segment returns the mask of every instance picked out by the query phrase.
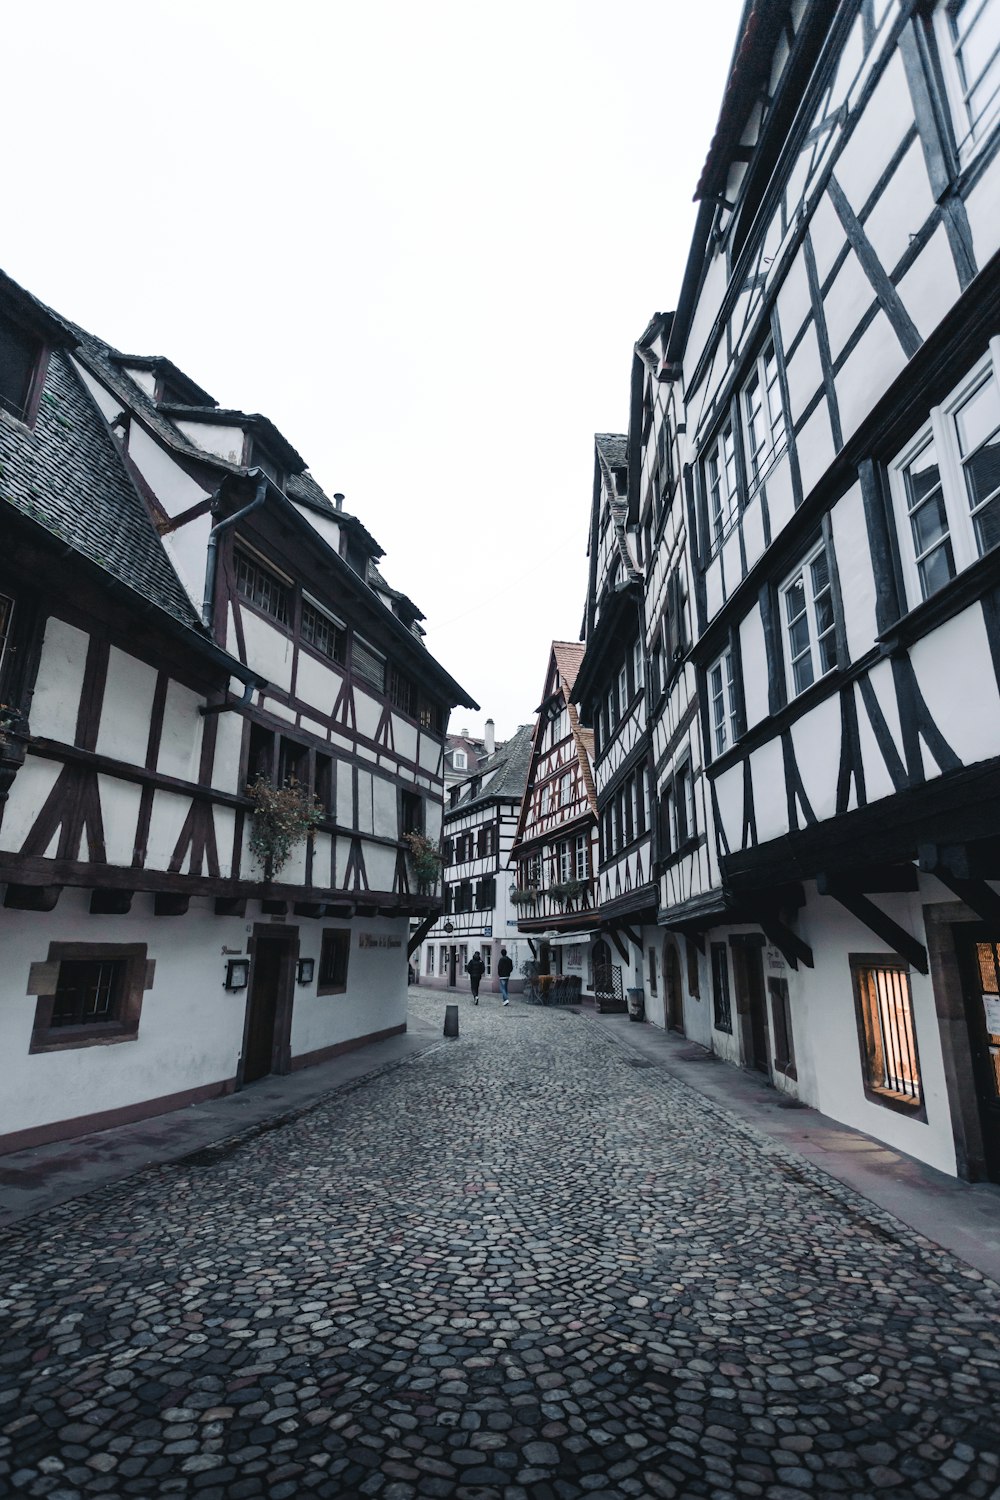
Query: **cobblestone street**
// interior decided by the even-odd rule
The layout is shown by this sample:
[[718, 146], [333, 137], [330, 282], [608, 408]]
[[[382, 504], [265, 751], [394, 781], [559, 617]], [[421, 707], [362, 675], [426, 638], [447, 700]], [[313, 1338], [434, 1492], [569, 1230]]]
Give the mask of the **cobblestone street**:
[[[0, 1493], [21, 1496], [267, 1496], [495, 1497], [656, 1496], [1000, 1496], [1000, 1325], [997, 1286], [754, 1130], [615, 1042], [587, 1017], [484, 998], [477, 1010], [462, 996], [461, 1037], [342, 1089], [296, 1119], [144, 1173], [42, 1214], [0, 1237]], [[413, 1011], [440, 1027], [444, 995], [412, 996]]]

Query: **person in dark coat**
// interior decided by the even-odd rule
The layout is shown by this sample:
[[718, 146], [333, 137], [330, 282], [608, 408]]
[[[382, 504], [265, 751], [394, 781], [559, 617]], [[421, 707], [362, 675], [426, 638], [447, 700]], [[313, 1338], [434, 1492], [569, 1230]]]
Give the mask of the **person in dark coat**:
[[477, 949], [466, 965], [466, 971], [470, 978], [470, 983], [474, 1004], [478, 1005], [480, 984], [485, 971], [485, 965]]
[[500, 956], [497, 966], [497, 971], [502, 1002], [505, 1006], [509, 1004], [508, 981], [513, 969], [513, 963], [507, 954], [506, 948], [502, 947], [500, 951]]

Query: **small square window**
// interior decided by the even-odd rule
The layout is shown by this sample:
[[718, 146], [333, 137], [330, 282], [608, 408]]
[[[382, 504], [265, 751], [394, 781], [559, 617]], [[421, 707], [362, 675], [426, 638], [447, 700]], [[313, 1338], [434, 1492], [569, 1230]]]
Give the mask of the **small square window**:
[[137, 1034], [144, 990], [152, 985], [154, 966], [147, 962], [145, 944], [51, 943], [47, 962], [31, 966], [28, 992], [38, 996], [30, 1047], [31, 1053], [134, 1039]]
[[351, 934], [349, 929], [326, 928], [322, 934], [320, 962], [317, 995], [343, 992], [346, 988], [349, 959]]

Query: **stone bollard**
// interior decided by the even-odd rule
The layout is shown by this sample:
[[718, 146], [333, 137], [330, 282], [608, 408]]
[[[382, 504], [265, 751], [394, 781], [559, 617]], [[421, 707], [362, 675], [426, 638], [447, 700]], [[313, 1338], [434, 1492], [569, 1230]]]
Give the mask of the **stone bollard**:
[[457, 1004], [448, 1004], [446, 1007], [444, 1027], [444, 1036], [450, 1038], [457, 1038], [459, 1034], [459, 1008]]

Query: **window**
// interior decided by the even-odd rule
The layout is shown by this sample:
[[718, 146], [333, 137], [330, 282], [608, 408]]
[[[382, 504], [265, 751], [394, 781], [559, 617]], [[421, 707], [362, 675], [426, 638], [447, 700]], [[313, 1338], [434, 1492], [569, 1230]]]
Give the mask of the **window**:
[[608, 738], [618, 720], [618, 706], [615, 688], [613, 686], [608, 693], [606, 703], [606, 727]]
[[589, 838], [587, 834], [581, 833], [576, 836], [575, 847], [575, 879], [580, 880], [587, 880], [589, 876]]
[[979, 365], [940, 407], [932, 408], [929, 421], [890, 470], [890, 482], [901, 536], [908, 599], [912, 606], [929, 597], [953, 577], [1000, 542], [1000, 383], [997, 364], [1000, 341], [994, 341], [994, 355]]
[[335, 811], [333, 763], [332, 757], [318, 752], [315, 758], [314, 793], [316, 799], [328, 815], [333, 815]]
[[960, 159], [964, 162], [986, 136], [1000, 112], [1000, 26], [995, 5], [988, 0], [947, 0], [936, 8], [934, 22]]
[[490, 945], [486, 944], [480, 951], [485, 968], [483, 977], [488, 978], [492, 976], [492, 950]]
[[467, 769], [467, 755], [465, 751], [456, 749], [452, 753], [452, 765], [454, 770], [459, 771], [463, 771]]
[[435, 949], [433, 945], [429, 945], [426, 950], [425, 967], [425, 971], [428, 976], [434, 976], [435, 972]]
[[786, 661], [791, 673], [791, 697], [795, 697], [836, 666], [835, 623], [831, 575], [825, 546], [821, 543], [779, 591]]
[[271, 782], [274, 772], [275, 735], [270, 729], [258, 724], [250, 724], [247, 770], [247, 781], [253, 781], [259, 777]]
[[287, 583], [246, 553], [237, 549], [235, 555], [237, 590], [242, 597], [279, 622], [287, 625], [289, 621], [289, 607], [290, 589]]
[[712, 943], [711, 948], [713, 1002], [713, 1023], [716, 1030], [731, 1034], [733, 1028], [729, 981], [728, 955], [725, 943]]
[[403, 713], [410, 717], [414, 716], [417, 697], [415, 687], [411, 680], [392, 665], [389, 670], [389, 698], [393, 706]]
[[419, 723], [421, 728], [434, 730], [440, 733], [443, 726], [443, 719], [441, 710], [439, 706], [423, 697], [419, 701]]
[[549, 812], [551, 799], [551, 786], [547, 784], [541, 788], [540, 807], [540, 814], [543, 816]]
[[772, 1033], [774, 1041], [774, 1069], [793, 1079], [797, 1078], [794, 1060], [790, 1004], [787, 980], [775, 977], [768, 977], [767, 984], [771, 1002], [772, 1022]]
[[558, 858], [558, 881], [566, 882], [573, 878], [573, 860], [572, 847], [568, 839], [559, 842], [557, 854]]
[[386, 686], [386, 658], [361, 638], [355, 634], [352, 652], [352, 666], [354, 674], [384, 693]]
[[643, 669], [643, 643], [641, 639], [634, 642], [632, 657], [632, 668], [634, 685], [637, 691], [642, 687], [644, 678]]
[[400, 794], [400, 830], [401, 834], [413, 832], [424, 833], [424, 799], [420, 794], [403, 791]]
[[850, 955], [854, 985], [865, 1092], [870, 1100], [907, 1112], [922, 1111], [922, 1092], [908, 971], [904, 962], [890, 955]]
[[302, 608], [300, 634], [303, 641], [319, 653], [341, 664], [346, 661], [346, 626], [304, 598]]
[[664, 684], [663, 669], [663, 654], [661, 642], [657, 641], [653, 648], [651, 660], [651, 691], [653, 698], [657, 698]]
[[728, 648], [710, 669], [708, 675], [712, 743], [715, 756], [721, 756], [737, 740], [737, 721], [732, 652]]
[[560, 781], [560, 805], [564, 807], [568, 805], [572, 799], [572, 776], [568, 773], [563, 775]]
[[492, 909], [496, 903], [495, 879], [491, 876], [485, 877], [478, 881], [476, 889], [476, 907], [480, 910]]
[[648, 949], [649, 983], [649, 987], [651, 996], [657, 994], [657, 976], [656, 953], [655, 947], [651, 946]]
[[32, 388], [42, 348], [39, 340], [19, 325], [0, 315], [0, 407], [21, 420], [28, 420], [30, 406], [35, 405], [31, 400]]
[[350, 947], [350, 929], [327, 928], [323, 930], [321, 942], [321, 951], [317, 991], [318, 995], [343, 992], [346, 988]]
[[743, 390], [741, 401], [744, 449], [749, 492], [753, 492], [785, 445], [785, 420], [782, 406], [777, 362], [773, 342], [768, 342], [755, 361], [753, 373]]
[[305, 746], [282, 736], [280, 740], [278, 786], [285, 786], [294, 782], [303, 789], [307, 789], [309, 780], [309, 752]]
[[618, 676], [618, 700], [621, 706], [622, 713], [624, 713], [630, 699], [628, 684], [628, 679], [627, 664], [623, 663]]
[[710, 531], [713, 547], [717, 547], [722, 541], [728, 530], [737, 511], [736, 464], [735, 444], [732, 423], [727, 423], [709, 456], [706, 469]]
[[38, 996], [29, 1049], [31, 1053], [131, 1040], [137, 1036], [144, 991], [153, 985], [154, 964], [147, 962], [145, 944], [51, 943], [47, 961], [30, 965], [28, 993]]
[[676, 832], [675, 847], [679, 849], [693, 835], [693, 807], [691, 791], [691, 778], [690, 767], [684, 767], [676, 773], [674, 793], [674, 824]]

